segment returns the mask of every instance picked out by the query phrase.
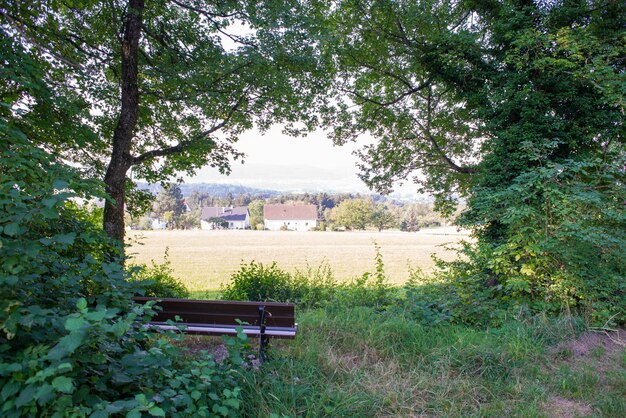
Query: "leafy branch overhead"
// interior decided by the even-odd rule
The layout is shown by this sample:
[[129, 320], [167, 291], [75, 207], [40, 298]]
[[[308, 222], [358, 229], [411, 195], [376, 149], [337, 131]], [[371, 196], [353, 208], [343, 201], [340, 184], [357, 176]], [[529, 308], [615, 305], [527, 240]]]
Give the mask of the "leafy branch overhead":
[[60, 94], [70, 97], [81, 97], [82, 116], [95, 134], [87, 140], [76, 136], [47, 142], [46, 146], [104, 177], [111, 200], [105, 209], [105, 228], [112, 237], [123, 237], [124, 182], [131, 167], [134, 175], [150, 181], [164, 181], [179, 172], [193, 173], [197, 168], [209, 165], [225, 173], [229, 172], [231, 159], [243, 156], [231, 146], [241, 132], [255, 125], [262, 129], [281, 121], [291, 133], [311, 128], [318, 117], [312, 112], [314, 100], [324, 100], [314, 94], [324, 87], [323, 69], [301, 24], [296, 24], [296, 14], [302, 11], [289, 1], [252, 4], [245, 2], [210, 2], [190, 0], [128, 1], [93, 1], [79, 2], [48, 2], [14, 3], [2, 8], [2, 29], [33, 51], [44, 52], [37, 55], [48, 85]]

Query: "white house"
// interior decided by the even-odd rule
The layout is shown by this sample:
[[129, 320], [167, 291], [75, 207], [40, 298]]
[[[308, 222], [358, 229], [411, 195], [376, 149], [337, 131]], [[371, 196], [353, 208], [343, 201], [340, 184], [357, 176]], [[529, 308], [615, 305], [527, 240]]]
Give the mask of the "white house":
[[201, 229], [208, 230], [219, 228], [213, 220], [219, 218], [223, 220], [226, 225], [227, 222], [227, 229], [248, 229], [250, 226], [249, 210], [244, 206], [239, 207], [203, 207], [201, 214]]
[[157, 219], [159, 218], [155, 219], [152, 219], [151, 226], [153, 230], [163, 230], [167, 228], [167, 223], [161, 219]]
[[287, 205], [283, 204], [275, 205], [264, 205], [264, 223], [265, 229], [272, 230], [278, 230], [285, 229], [297, 231], [307, 231], [313, 228], [317, 227], [317, 209], [316, 205], [299, 205], [291, 204]]

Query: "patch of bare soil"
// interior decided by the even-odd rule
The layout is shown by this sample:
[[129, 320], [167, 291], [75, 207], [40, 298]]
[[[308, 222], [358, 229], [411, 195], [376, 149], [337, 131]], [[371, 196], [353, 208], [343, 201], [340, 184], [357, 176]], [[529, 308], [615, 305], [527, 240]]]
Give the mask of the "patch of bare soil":
[[545, 411], [550, 418], [566, 418], [583, 417], [592, 415], [593, 411], [591, 406], [583, 403], [557, 396], [552, 396], [548, 401], [543, 404]]
[[[188, 355], [194, 357], [198, 357], [205, 351], [214, 358], [216, 363], [221, 364], [229, 355], [227, 348], [220, 338], [213, 336], [186, 335], [182, 341], [175, 343]], [[255, 354], [250, 354], [245, 362], [249, 367], [258, 368], [260, 364], [259, 360]]]
[[[584, 333], [577, 338], [562, 342], [550, 350], [552, 354], [560, 357], [564, 353], [568, 353], [568, 357], [559, 359], [575, 368], [587, 365], [597, 372], [601, 385], [605, 384], [605, 375], [613, 368], [620, 357], [626, 344], [626, 330], [619, 329], [613, 331], [591, 330]], [[546, 414], [550, 417], [559, 418], [582, 417], [593, 415], [594, 411], [592, 406], [583, 402], [565, 398], [557, 395], [552, 395], [543, 405]], [[556, 370], [556, 363], [552, 365]]]
[[212, 355], [216, 362], [220, 363], [228, 357], [228, 352], [223, 342], [219, 338], [203, 336], [195, 336], [187, 335], [182, 341], [175, 343], [190, 356], [197, 357], [201, 355], [202, 351], [206, 351], [210, 355]]
[[[617, 352], [621, 351], [626, 345], [626, 330], [619, 329], [615, 331], [589, 331], [583, 334], [579, 337], [573, 340], [564, 343], [566, 348], [570, 349], [574, 358], [585, 358], [591, 355], [598, 357], [610, 357]], [[599, 352], [603, 349], [604, 353]]]

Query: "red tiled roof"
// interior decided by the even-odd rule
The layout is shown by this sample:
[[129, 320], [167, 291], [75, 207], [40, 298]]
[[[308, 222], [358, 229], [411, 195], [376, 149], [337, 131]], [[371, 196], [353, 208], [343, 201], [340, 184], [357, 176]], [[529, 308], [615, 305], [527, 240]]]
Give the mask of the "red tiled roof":
[[317, 220], [317, 209], [316, 205], [290, 205], [279, 204], [275, 205], [264, 205], [264, 219], [271, 220]]

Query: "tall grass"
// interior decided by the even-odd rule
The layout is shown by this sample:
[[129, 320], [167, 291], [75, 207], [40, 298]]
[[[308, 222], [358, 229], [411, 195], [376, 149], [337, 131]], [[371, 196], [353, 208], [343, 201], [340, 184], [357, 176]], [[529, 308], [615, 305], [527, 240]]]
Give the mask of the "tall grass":
[[[273, 360], [257, 371], [247, 371], [243, 376], [245, 416], [302, 416], [306, 417], [371, 416], [548, 416], [550, 397], [555, 394], [594, 404], [595, 411], [602, 416], [617, 416], [626, 406], [623, 396], [624, 382], [607, 390], [599, 384], [599, 378], [590, 370], [551, 373], [549, 365], [554, 359], [548, 354], [555, 343], [576, 337], [582, 329], [562, 326], [565, 321], [539, 318], [521, 322], [511, 322], [496, 329], [478, 329], [462, 325], [443, 325], [431, 326], [381, 313], [370, 307], [346, 307], [342, 310], [321, 308], [299, 312], [299, 337], [292, 343], [274, 343]], [[626, 364], [621, 365], [621, 373], [626, 372]], [[558, 379], [563, 379], [563, 387], [559, 386]]]
[[[559, 416], [559, 402], [566, 402], [571, 415], [625, 416], [626, 409], [626, 351], [616, 357], [598, 357], [612, 372], [601, 376], [588, 365], [578, 368], [553, 347], [577, 337], [586, 330], [584, 322], [570, 316], [555, 318], [533, 312], [523, 307], [508, 311], [493, 321], [485, 314], [483, 324], [462, 322], [463, 307], [454, 296], [445, 293], [449, 288], [414, 271], [411, 280], [403, 289], [388, 285], [382, 258], [377, 248], [372, 272], [366, 272], [347, 283], [336, 283], [328, 266], [310, 267], [293, 275], [280, 273], [284, 298], [297, 303], [298, 337], [293, 341], [272, 341], [272, 360], [257, 370], [243, 371], [241, 377], [244, 396], [244, 416], [356, 417], [391, 416]], [[258, 278], [249, 273], [241, 286], [231, 283], [232, 291], [271, 283], [272, 277]]]

